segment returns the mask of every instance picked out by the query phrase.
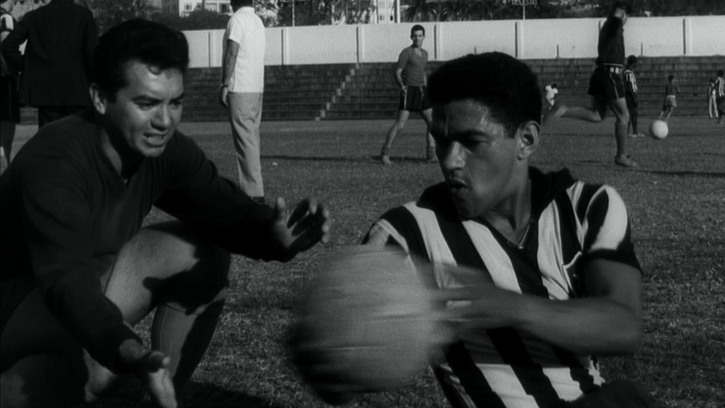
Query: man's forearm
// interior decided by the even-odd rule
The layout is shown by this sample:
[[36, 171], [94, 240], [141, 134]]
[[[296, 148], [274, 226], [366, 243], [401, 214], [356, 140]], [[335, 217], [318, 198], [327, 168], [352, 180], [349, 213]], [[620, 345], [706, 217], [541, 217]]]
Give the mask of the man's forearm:
[[236, 61], [239, 48], [239, 45], [235, 42], [231, 40], [227, 40], [226, 49], [222, 66], [222, 85], [228, 85], [231, 79]]

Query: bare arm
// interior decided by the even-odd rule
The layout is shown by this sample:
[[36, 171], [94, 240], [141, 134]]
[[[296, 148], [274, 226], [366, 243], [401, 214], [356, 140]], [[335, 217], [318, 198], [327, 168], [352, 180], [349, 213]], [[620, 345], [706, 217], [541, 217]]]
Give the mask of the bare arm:
[[404, 90], [406, 87], [406, 86], [403, 81], [402, 75], [403, 69], [401, 68], [397, 68], [395, 72], [395, 76], [400, 88]]
[[[462, 323], [462, 330], [473, 327], [482, 328], [511, 327], [577, 353], [590, 354], [625, 354], [635, 352], [640, 345], [642, 328], [641, 283], [640, 272], [633, 267], [607, 260], [595, 260], [588, 265], [584, 273], [586, 277], [588, 297], [561, 301], [520, 294], [497, 288], [490, 284], [482, 284], [478, 286], [460, 290], [461, 295], [456, 298], [473, 300], [470, 306], [450, 309], [455, 319]], [[451, 290], [449, 295], [459, 291]]]
[[239, 44], [232, 40], [227, 40], [222, 65], [222, 84], [219, 97], [220, 103], [226, 108], [228, 104], [227, 96], [228, 94], [228, 85], [234, 72], [234, 68], [239, 50]]

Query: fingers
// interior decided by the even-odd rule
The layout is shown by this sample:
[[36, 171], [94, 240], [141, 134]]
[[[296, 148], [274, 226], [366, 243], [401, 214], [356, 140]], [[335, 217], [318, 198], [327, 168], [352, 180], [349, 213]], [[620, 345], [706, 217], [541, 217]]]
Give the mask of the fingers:
[[296, 205], [289, 219], [288, 223], [288, 227], [300, 221], [305, 215], [310, 214], [314, 214], [317, 210], [317, 201], [313, 198], [309, 198], [302, 201]]
[[286, 223], [287, 211], [287, 207], [286, 203], [284, 199], [280, 197], [275, 199], [274, 212], [274, 218], [275, 222], [283, 225]]
[[145, 358], [145, 364], [148, 372], [152, 372], [157, 371], [161, 369], [168, 369], [170, 366], [170, 357], [166, 356], [160, 351], [154, 350], [149, 353]]
[[308, 198], [297, 204], [288, 218], [286, 225], [291, 231], [294, 241], [293, 247], [299, 251], [310, 247], [319, 242], [327, 243], [329, 241], [330, 227], [330, 213], [326, 206], [319, 203], [313, 198]]

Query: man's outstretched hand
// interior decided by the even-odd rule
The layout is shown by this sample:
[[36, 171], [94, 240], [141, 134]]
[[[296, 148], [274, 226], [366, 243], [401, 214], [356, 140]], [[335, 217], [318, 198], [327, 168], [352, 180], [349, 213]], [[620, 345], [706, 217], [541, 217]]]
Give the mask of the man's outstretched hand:
[[330, 231], [329, 210], [312, 198], [303, 200], [292, 208], [288, 208], [284, 199], [277, 198], [274, 208], [274, 217], [271, 229], [272, 238], [277, 242], [283, 254], [282, 260], [288, 260], [292, 258], [299, 252], [307, 250], [319, 242], [328, 243]]
[[166, 356], [160, 351], [148, 349], [133, 339], [129, 339], [122, 343], [120, 349], [120, 356], [126, 365], [132, 369], [136, 376], [140, 378], [151, 398], [160, 408], [177, 408], [177, 402], [171, 373], [169, 369], [170, 365], [170, 358]]

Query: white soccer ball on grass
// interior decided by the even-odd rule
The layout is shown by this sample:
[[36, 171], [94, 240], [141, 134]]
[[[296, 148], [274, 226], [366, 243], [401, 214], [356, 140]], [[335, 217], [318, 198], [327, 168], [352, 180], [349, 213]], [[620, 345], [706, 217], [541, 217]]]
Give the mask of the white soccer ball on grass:
[[649, 129], [649, 133], [652, 138], [656, 139], [661, 140], [667, 137], [668, 133], [668, 126], [666, 121], [660, 120], [659, 119], [652, 122]]

